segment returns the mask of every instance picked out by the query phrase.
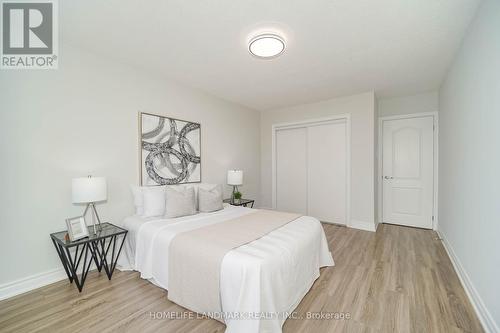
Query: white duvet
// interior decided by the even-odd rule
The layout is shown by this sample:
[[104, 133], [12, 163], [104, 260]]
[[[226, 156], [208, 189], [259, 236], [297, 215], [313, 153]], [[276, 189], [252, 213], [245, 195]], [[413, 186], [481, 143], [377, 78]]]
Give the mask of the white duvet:
[[[220, 288], [223, 313], [214, 315], [227, 324], [226, 332], [250, 333], [265, 332], [281, 332], [281, 328], [288, 315], [293, 311], [318, 277], [320, 267], [335, 265], [329, 250], [323, 229], [319, 221], [311, 217], [303, 216], [270, 233], [259, 239], [230, 251], [224, 257], [221, 268]], [[249, 208], [226, 206], [223, 210], [212, 213], [201, 213], [196, 215], [172, 219], [129, 217], [124, 220], [122, 226], [129, 230], [117, 267], [122, 270], [138, 270], [142, 278], [148, 279], [157, 285], [168, 290], [168, 253], [170, 241], [179, 233], [237, 217], [252, 212]]]

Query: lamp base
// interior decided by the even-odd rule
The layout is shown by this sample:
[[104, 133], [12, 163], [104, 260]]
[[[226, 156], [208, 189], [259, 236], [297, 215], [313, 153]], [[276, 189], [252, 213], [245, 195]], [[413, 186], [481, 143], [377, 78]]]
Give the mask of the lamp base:
[[97, 227], [94, 218], [92, 220], [93, 231], [94, 235], [98, 232], [102, 231], [102, 229], [101, 222], [94, 203], [88, 203], [85, 210], [83, 214], [83, 216], [85, 216], [89, 208], [91, 208], [93, 213], [95, 216], [97, 220], [98, 224]]
[[231, 198], [232, 203], [235, 203], [235, 193], [238, 192], [238, 187], [237, 185], [233, 185], [232, 197]]

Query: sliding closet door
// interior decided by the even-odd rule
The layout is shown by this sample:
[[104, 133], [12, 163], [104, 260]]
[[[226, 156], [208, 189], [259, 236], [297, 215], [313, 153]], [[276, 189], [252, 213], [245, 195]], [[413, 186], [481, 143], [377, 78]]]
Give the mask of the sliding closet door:
[[306, 215], [307, 213], [307, 128], [280, 129], [276, 133], [276, 208], [281, 211], [289, 212], [293, 212]]
[[308, 168], [307, 172], [308, 178], [308, 215], [312, 216], [324, 222], [328, 222], [346, 225], [346, 216], [347, 156], [346, 121], [338, 121], [340, 122], [329, 123], [308, 127], [307, 147], [308, 155]]

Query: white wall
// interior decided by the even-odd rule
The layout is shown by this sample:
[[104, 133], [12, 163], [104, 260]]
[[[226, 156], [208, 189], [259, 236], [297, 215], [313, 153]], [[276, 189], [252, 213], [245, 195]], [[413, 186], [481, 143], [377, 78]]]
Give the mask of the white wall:
[[[245, 197], [258, 198], [260, 191], [260, 113], [221, 100], [187, 87], [155, 77], [155, 73], [149, 73], [64, 47], [60, 54], [60, 69], [52, 71], [0, 71], [0, 78], [0, 185], [0, 254], [0, 285], [4, 283], [56, 268], [61, 266], [48, 234], [65, 229], [65, 218], [82, 214], [83, 208], [71, 204], [71, 178], [90, 174], [108, 177], [108, 203], [97, 206], [104, 220], [118, 221], [133, 212], [129, 183], [139, 183], [138, 138], [138, 110], [200, 122], [202, 126], [202, 181], [225, 184], [226, 171], [230, 168], [244, 169], [244, 185], [241, 189]], [[224, 186], [228, 194], [231, 188]]]
[[329, 100], [311, 104], [307, 104], [270, 111], [261, 112], [261, 198], [262, 206], [272, 207], [272, 125], [282, 123], [326, 117], [338, 114], [351, 114], [351, 219], [354, 223], [366, 225], [373, 229], [375, 220], [374, 216], [374, 173], [374, 147], [375, 97], [373, 92]]
[[434, 112], [438, 111], [439, 100], [438, 91], [433, 91], [414, 95], [389, 98], [377, 98], [378, 110], [378, 117], [409, 114], [415, 113]]
[[487, 0], [482, 3], [475, 19], [471, 25], [455, 60], [440, 91], [440, 128], [439, 151], [440, 155], [439, 194], [439, 230], [462, 269], [467, 282], [485, 323], [489, 330], [499, 332], [500, 316], [500, 153], [499, 145], [500, 141], [500, 0]]

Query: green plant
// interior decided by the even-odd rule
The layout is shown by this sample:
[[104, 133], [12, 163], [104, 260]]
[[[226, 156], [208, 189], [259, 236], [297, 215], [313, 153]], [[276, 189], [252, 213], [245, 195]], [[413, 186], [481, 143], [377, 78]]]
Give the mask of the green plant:
[[235, 192], [234, 195], [234, 199], [239, 200], [242, 198], [242, 193], [238, 191], [239, 192]]

